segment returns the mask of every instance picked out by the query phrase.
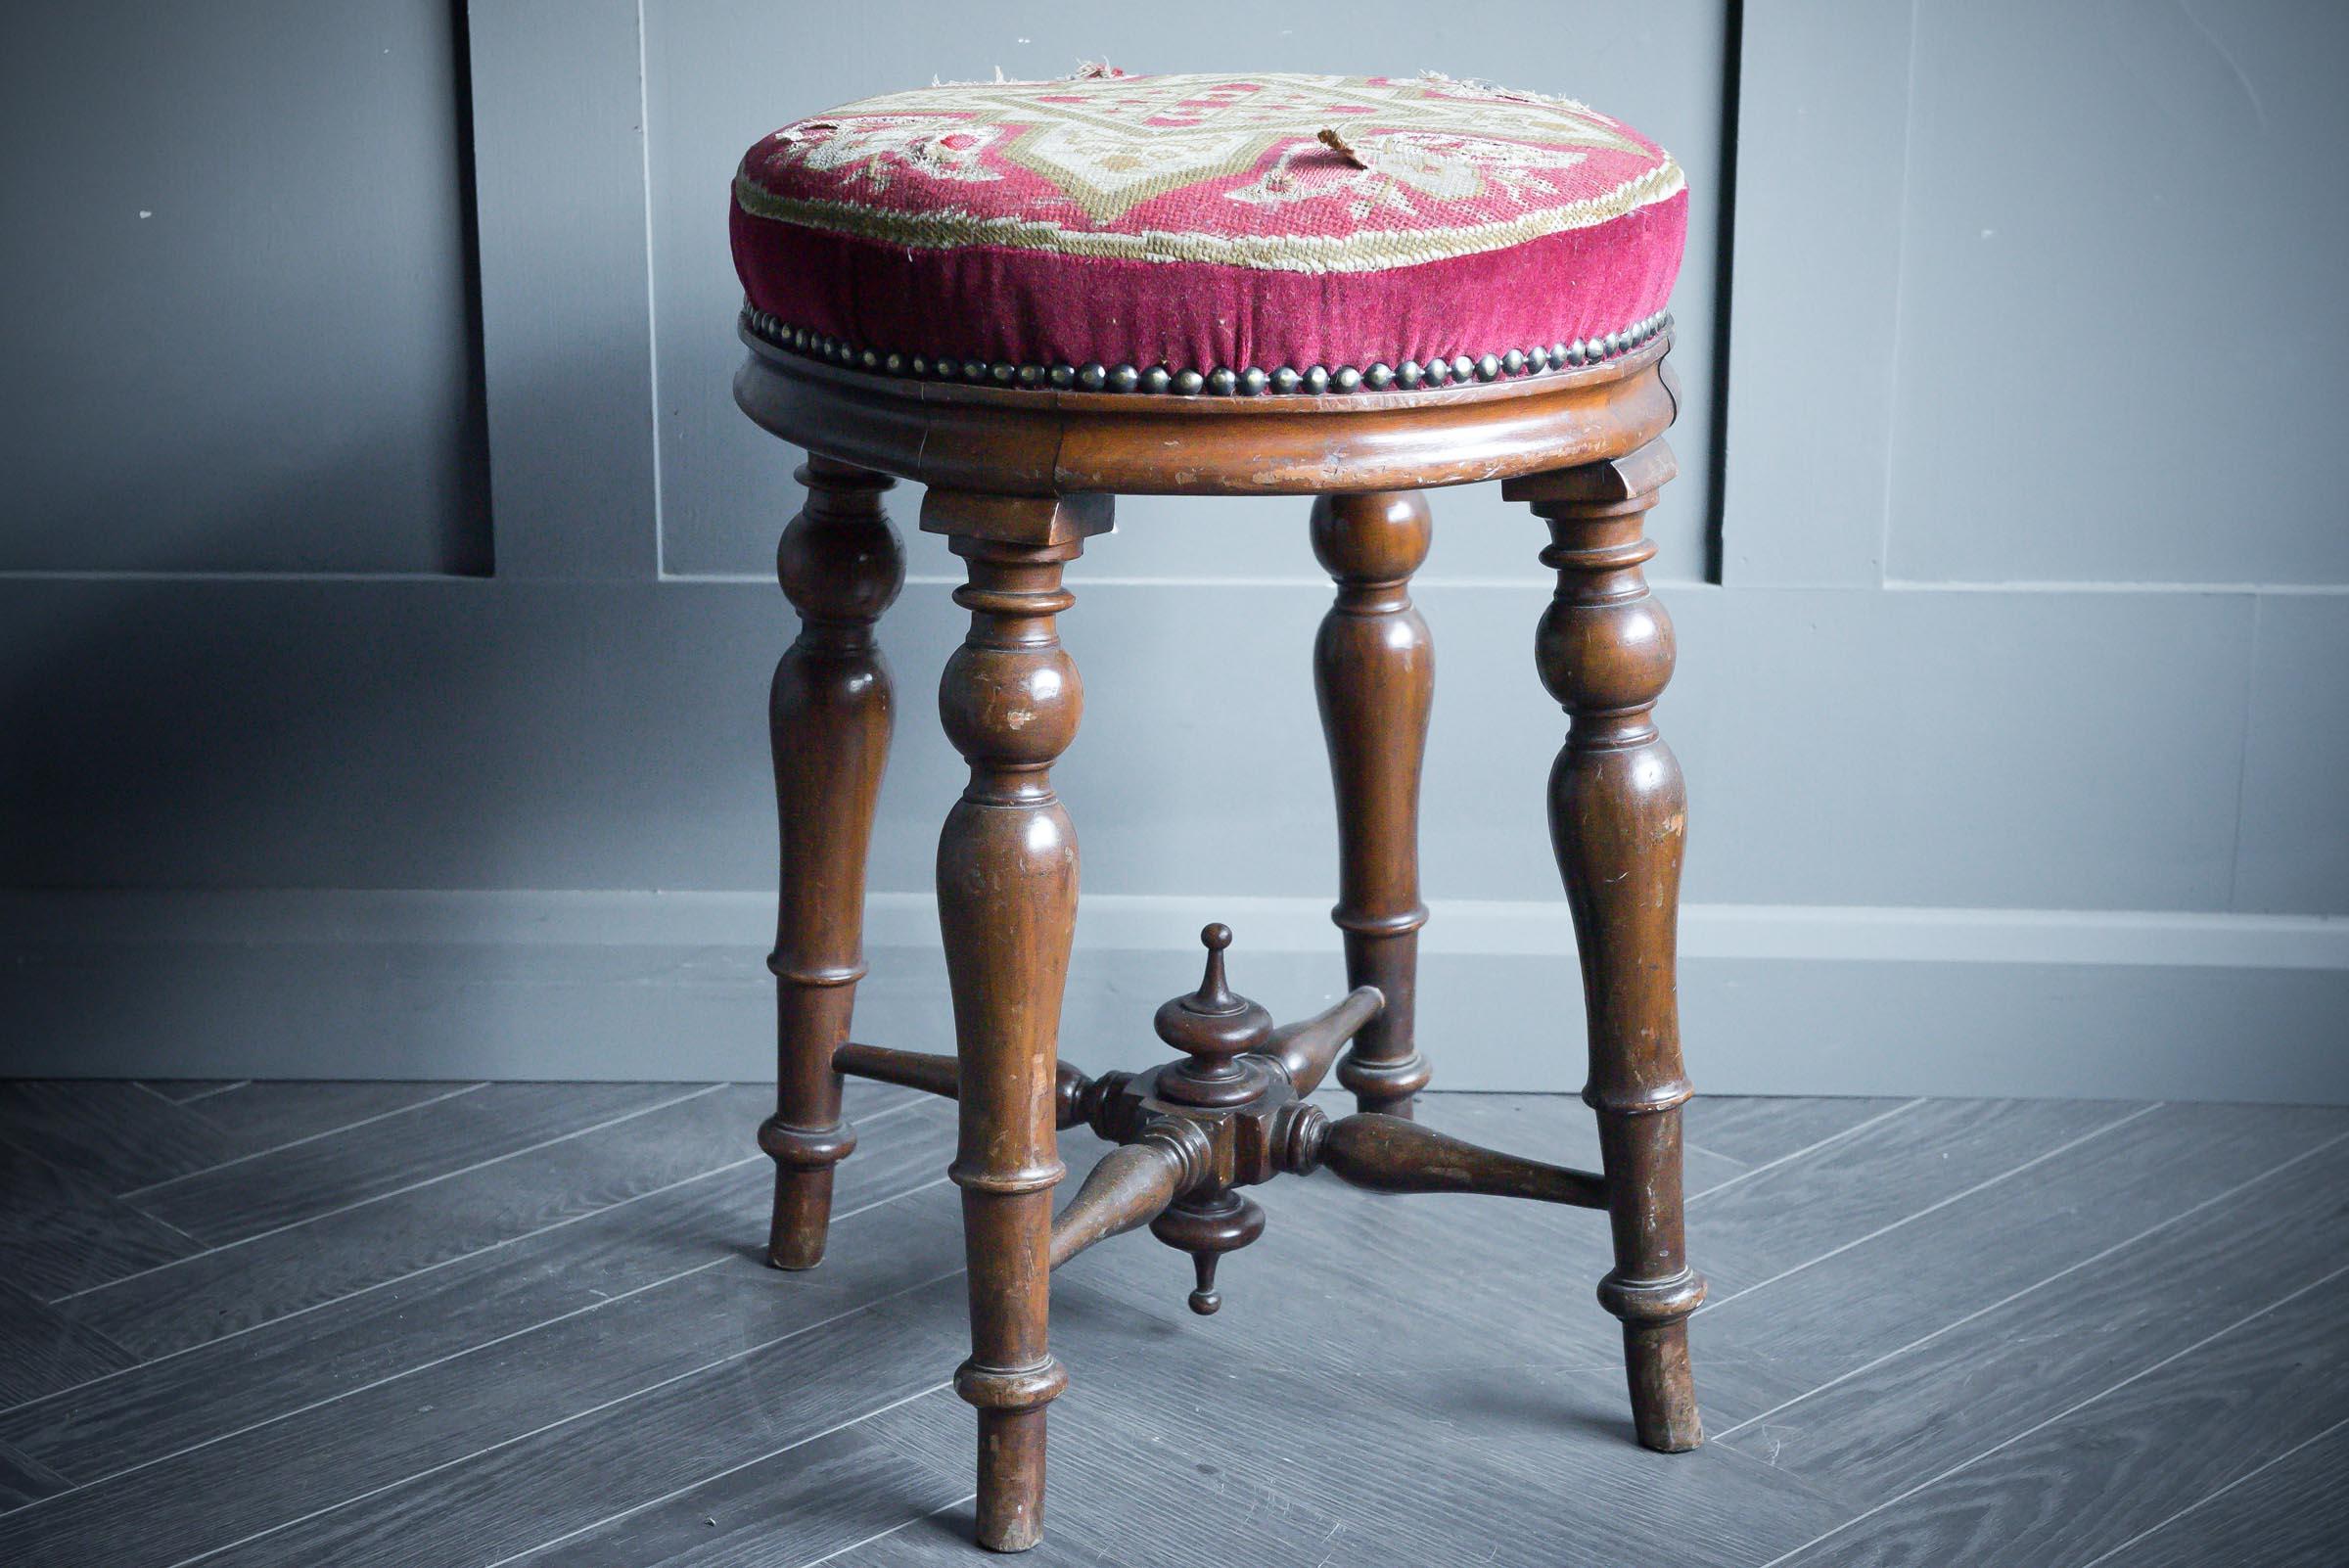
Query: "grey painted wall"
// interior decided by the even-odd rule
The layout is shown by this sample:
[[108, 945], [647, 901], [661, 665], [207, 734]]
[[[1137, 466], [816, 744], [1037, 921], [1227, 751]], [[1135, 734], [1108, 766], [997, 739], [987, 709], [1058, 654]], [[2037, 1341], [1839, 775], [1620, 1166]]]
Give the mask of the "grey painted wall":
[[[251, 565], [201, 551], [215, 514], [161, 487], [104, 530], [81, 523], [117, 469], [181, 461], [134, 426], [66, 443], [11, 530], [35, 540], [0, 579], [0, 1012], [20, 1070], [217, 1074], [756, 1075], [768, 1049], [760, 969], [773, 840], [760, 700], [790, 620], [765, 567], [798, 459], [735, 414], [724, 185], [742, 145], [791, 114], [932, 75], [1048, 74], [1102, 56], [1132, 69], [1446, 69], [1587, 96], [1672, 145], [1700, 198], [1680, 297], [1683, 482], [1654, 523], [1683, 657], [1661, 715], [1692, 780], [1683, 981], [1693, 1070], [1714, 1089], [2349, 1097], [2349, 835], [2342, 832], [2349, 645], [2336, 469], [2349, 323], [2324, 270], [2342, 234], [2343, 112], [2326, 76], [2349, 22], [2305, 8], [1819, 4], [1610, 6], [868, 5], [846, 30], [771, 3], [482, 0], [466, 21], [495, 576], [414, 569], [415, 508], [355, 482], [283, 534], [268, 576], [119, 569]], [[1081, 599], [1063, 629], [1088, 679], [1086, 725], [1059, 774], [1085, 846], [1070, 1052], [1111, 1066], [1148, 1052], [1147, 1008], [1193, 977], [1187, 944], [1209, 914], [1240, 929], [1235, 980], [1282, 1011], [1335, 992], [1333, 825], [1306, 669], [1326, 590], [1305, 546], [1303, 503], [1132, 499], [1070, 576]], [[1418, 595], [1441, 650], [1427, 802], [1427, 1042], [1451, 1087], [1574, 1084], [1578, 1006], [1540, 799], [1561, 725], [1530, 671], [1540, 530], [1482, 485], [1438, 496], [1438, 543]], [[926, 695], [959, 628], [944, 551], [911, 530], [911, 489], [895, 494], [914, 576], [883, 634], [905, 700], [876, 848], [868, 1037], [936, 1045], [946, 1021], [926, 895], [937, 824], [961, 782]], [[325, 351], [294, 322], [225, 322], [219, 335], [263, 365]], [[411, 222], [415, 272], [464, 274], [463, 226]], [[401, 576], [322, 577], [304, 540], [347, 534], [351, 561], [408, 563]], [[453, 107], [417, 90], [401, 160], [455, 136]], [[333, 205], [281, 251], [294, 266], [345, 241]], [[363, 363], [325, 408], [362, 415], [379, 380]], [[169, 277], [196, 298], [231, 285], [195, 258]], [[257, 443], [228, 404], [219, 447], [249, 462]], [[1717, 338], [1727, 343], [1727, 406], [1712, 404]], [[460, 397], [434, 431], [467, 440]]]
[[0, 59], [0, 145], [5, 145], [5, 223], [0, 225], [0, 357], [12, 392], [0, 441], [9, 503], [0, 516], [0, 569], [59, 572], [485, 572], [489, 563], [459, 115], [461, 29], [446, 0], [385, 0], [362, 7], [318, 6], [303, 0], [110, 0], [108, 4], [12, 7]]

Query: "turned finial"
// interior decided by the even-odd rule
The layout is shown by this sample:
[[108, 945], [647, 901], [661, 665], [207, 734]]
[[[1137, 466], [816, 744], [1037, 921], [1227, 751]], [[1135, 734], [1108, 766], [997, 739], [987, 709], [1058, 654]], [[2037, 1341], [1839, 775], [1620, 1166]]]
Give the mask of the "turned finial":
[[1264, 1007], [1228, 990], [1224, 954], [1233, 937], [1228, 927], [1213, 922], [1200, 935], [1208, 955], [1197, 991], [1169, 1000], [1158, 1011], [1153, 1024], [1161, 1039], [1189, 1057], [1161, 1071], [1157, 1090], [1176, 1102], [1202, 1106], [1232, 1105], [1252, 1098], [1261, 1090], [1264, 1069], [1235, 1059], [1263, 1045], [1272, 1033], [1272, 1019]]
[[1216, 1286], [1216, 1276], [1221, 1254], [1203, 1251], [1193, 1255], [1196, 1286], [1187, 1296], [1186, 1303], [1194, 1313], [1201, 1315], [1212, 1315], [1220, 1310], [1222, 1298]]
[[1238, 1003], [1228, 989], [1223, 955], [1232, 941], [1231, 929], [1221, 923], [1210, 923], [1202, 929], [1200, 940], [1208, 951], [1201, 985], [1188, 1000], [1190, 1010], [1218, 1014], [1236, 1010]]

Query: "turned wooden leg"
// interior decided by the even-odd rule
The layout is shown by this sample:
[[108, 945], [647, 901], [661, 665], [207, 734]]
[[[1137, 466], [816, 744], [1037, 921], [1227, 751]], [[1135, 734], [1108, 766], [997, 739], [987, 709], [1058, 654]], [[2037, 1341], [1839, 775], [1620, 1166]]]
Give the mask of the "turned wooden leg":
[[1677, 469], [1669, 448], [1658, 440], [1623, 459], [1507, 483], [1504, 495], [1528, 501], [1549, 525], [1553, 542], [1541, 559], [1559, 573], [1555, 597], [1540, 625], [1536, 655], [1545, 688], [1571, 715], [1569, 735], [1550, 776], [1547, 815], [1576, 928], [1589, 1017], [1589, 1080], [1584, 1095], [1597, 1112], [1617, 1266], [1599, 1285], [1599, 1300], [1623, 1321], [1637, 1440], [1651, 1449], [1675, 1453], [1697, 1447], [1702, 1433], [1688, 1360], [1685, 1323], [1706, 1290], [1684, 1257], [1680, 1109], [1692, 1092], [1682, 1071], [1675, 985], [1676, 930], [1685, 810], [1681, 771], [1651, 718], [1674, 666], [1673, 626], [1639, 570], [1655, 549], [1643, 536], [1643, 516]]
[[1336, 600], [1321, 623], [1314, 650], [1315, 688], [1331, 764], [1340, 835], [1340, 899], [1332, 917], [1343, 933], [1349, 987], [1376, 987], [1386, 997], [1384, 1009], [1352, 1040], [1336, 1074], [1363, 1111], [1409, 1117], [1414, 1095], [1430, 1082], [1431, 1068], [1415, 1046], [1414, 1016], [1417, 933], [1427, 917], [1418, 887], [1417, 827], [1421, 770], [1433, 690], [1433, 639], [1408, 596], [1408, 580], [1427, 556], [1431, 530], [1429, 505], [1418, 491], [1319, 496], [1312, 513], [1312, 540], [1316, 557], [1337, 582]]
[[940, 712], [948, 737], [971, 765], [970, 783], [945, 822], [936, 875], [960, 1058], [959, 1149], [949, 1174], [963, 1192], [973, 1353], [955, 1374], [956, 1391], [979, 1409], [978, 1542], [1008, 1552], [1034, 1546], [1041, 1536], [1046, 1405], [1065, 1387], [1066, 1375], [1047, 1350], [1052, 1188], [1063, 1173], [1054, 1138], [1057, 1031], [1077, 907], [1079, 857], [1071, 823], [1053, 790], [1048, 768], [1074, 738], [1082, 707], [1079, 671], [1058, 641], [1054, 618], [1074, 601], [1061, 585], [1062, 566], [1080, 552], [1083, 535], [1108, 527], [1106, 497], [1032, 500], [933, 490], [924, 504], [923, 529], [953, 534], [952, 548], [965, 559], [968, 581], [954, 596], [971, 614], [970, 631], [943, 674]]
[[866, 855], [892, 727], [892, 685], [874, 642], [873, 625], [898, 592], [903, 574], [900, 544], [878, 501], [890, 479], [814, 457], [797, 475], [807, 487], [807, 502], [783, 532], [777, 553], [777, 578], [802, 620], [800, 634], [778, 662], [770, 690], [769, 719], [780, 825], [780, 898], [776, 943], [768, 963], [777, 983], [778, 1091], [776, 1112], [760, 1129], [760, 1142], [778, 1167], [767, 1259], [781, 1268], [810, 1268], [824, 1254], [835, 1165], [854, 1147], [853, 1131], [841, 1118], [842, 1078], [832, 1067], [835, 1049], [848, 1038], [855, 982], [864, 974], [861, 936]]

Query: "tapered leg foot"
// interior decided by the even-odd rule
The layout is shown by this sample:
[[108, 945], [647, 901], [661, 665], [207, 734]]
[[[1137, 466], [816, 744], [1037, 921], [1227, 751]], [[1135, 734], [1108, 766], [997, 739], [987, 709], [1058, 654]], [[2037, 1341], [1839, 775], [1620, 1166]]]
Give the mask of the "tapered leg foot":
[[1682, 1319], [1656, 1327], [1625, 1326], [1627, 1366], [1637, 1441], [1646, 1448], [1665, 1453], [1692, 1451], [1702, 1444], [1701, 1420], [1695, 1400], [1688, 1351], [1686, 1321]]
[[941, 680], [941, 715], [947, 736], [970, 764], [970, 780], [939, 842], [937, 886], [960, 1059], [958, 1153], [948, 1175], [962, 1188], [973, 1353], [956, 1375], [956, 1391], [979, 1409], [978, 1543], [993, 1550], [1023, 1550], [1040, 1540], [1043, 1503], [1045, 1407], [1067, 1381], [1047, 1349], [1052, 1190], [1063, 1173], [1055, 1141], [1057, 1034], [1078, 900], [1078, 853], [1072, 823], [1051, 786], [1050, 766], [1075, 737], [1082, 706], [1078, 669], [1059, 643], [1055, 617], [1074, 603], [1060, 576], [1087, 534], [1108, 527], [1106, 498], [1079, 501], [969, 495], [933, 487], [924, 503], [924, 530], [948, 533], [969, 574], [955, 599], [971, 613], [971, 627]]
[[769, 1266], [782, 1270], [800, 1270], [813, 1268], [821, 1262], [827, 1239], [833, 1188], [832, 1171], [795, 1171], [778, 1168], [766, 1258]]
[[865, 973], [860, 942], [866, 857], [892, 726], [892, 691], [872, 629], [902, 584], [902, 550], [878, 501], [891, 480], [816, 457], [799, 472], [808, 498], [782, 535], [777, 554], [777, 578], [801, 618], [801, 632], [777, 665], [770, 692], [769, 718], [780, 826], [780, 894], [776, 942], [767, 963], [777, 982], [778, 1109], [760, 1129], [760, 1145], [777, 1164], [767, 1259], [780, 1269], [811, 1268], [824, 1253], [835, 1167], [854, 1146], [854, 1134], [841, 1118], [842, 1079], [832, 1066], [833, 1052], [848, 1038], [855, 982]]
[[[758, 1130], [760, 1148], [776, 1162], [774, 1199], [766, 1258], [771, 1267], [792, 1271], [813, 1268], [822, 1260], [827, 1234], [836, 1165], [855, 1147], [854, 1130], [843, 1121], [818, 1130], [798, 1129], [771, 1117]], [[837, 1116], [837, 1090], [832, 1110]]]
[[1046, 1410], [1041, 1407], [1018, 1410], [982, 1410], [979, 1419], [979, 1484], [976, 1540], [985, 1548], [1000, 1552], [1019, 1552], [1040, 1543], [1045, 1445]]
[[1638, 1442], [1651, 1450], [1676, 1453], [1697, 1448], [1703, 1439], [1689, 1358], [1687, 1320], [1705, 1297], [1705, 1280], [1685, 1265], [1682, 1249], [1681, 1109], [1678, 1101], [1662, 1108], [1600, 1112], [1601, 1149], [1608, 1180], [1617, 1266], [1597, 1286], [1599, 1303], [1623, 1321], [1629, 1389]]
[[1417, 939], [1427, 915], [1418, 894], [1417, 828], [1421, 773], [1433, 690], [1434, 661], [1430, 631], [1408, 597], [1409, 578], [1427, 556], [1432, 531], [1428, 504], [1418, 491], [1329, 495], [1315, 499], [1311, 534], [1316, 557], [1338, 585], [1316, 639], [1313, 662], [1315, 688], [1332, 770], [1340, 836], [1340, 899], [1332, 917], [1343, 933], [1349, 987], [1376, 987], [1386, 998], [1383, 1010], [1356, 1036], [1335, 1071], [1361, 1110], [1407, 1118], [1432, 1074], [1414, 1039]]
[[1638, 1440], [1651, 1449], [1679, 1453], [1702, 1440], [1687, 1351], [1687, 1319], [1704, 1298], [1704, 1282], [1684, 1261], [1680, 1108], [1692, 1093], [1681, 1067], [1675, 979], [1678, 902], [1686, 810], [1681, 770], [1651, 716], [1674, 669], [1673, 627], [1639, 570], [1655, 549], [1643, 536], [1643, 518], [1676, 466], [1660, 440], [1622, 459], [1505, 483], [1504, 496], [1531, 502], [1553, 535], [1542, 559], [1559, 574], [1556, 594], [1539, 628], [1536, 657], [1545, 687], [1570, 715], [1569, 735], [1551, 774], [1547, 805], [1551, 836], [1573, 914], [1586, 996], [1590, 1070], [1585, 1096], [1598, 1116], [1616, 1268], [1598, 1287], [1601, 1304], [1624, 1320], [1629, 1383]]

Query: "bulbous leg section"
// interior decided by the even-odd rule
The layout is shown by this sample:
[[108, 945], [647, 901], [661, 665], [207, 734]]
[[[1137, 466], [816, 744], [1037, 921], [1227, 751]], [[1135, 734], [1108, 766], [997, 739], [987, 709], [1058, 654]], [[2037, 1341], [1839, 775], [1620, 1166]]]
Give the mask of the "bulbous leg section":
[[1598, 1115], [1616, 1267], [1599, 1287], [1600, 1301], [1625, 1323], [1627, 1368], [1637, 1435], [1642, 1445], [1670, 1453], [1695, 1448], [1702, 1439], [1687, 1352], [1687, 1319], [1704, 1298], [1704, 1284], [1684, 1256], [1680, 1109], [1692, 1092], [1682, 1071], [1676, 993], [1677, 914], [1686, 812], [1681, 769], [1651, 716], [1672, 673], [1675, 652], [1671, 623], [1640, 572], [1655, 548], [1643, 535], [1643, 516], [1677, 469], [1660, 440], [1622, 459], [1506, 483], [1503, 495], [1528, 502], [1548, 523], [1553, 541], [1542, 559], [1558, 573], [1557, 591], [1537, 634], [1537, 661], [1545, 687], [1570, 715], [1569, 735], [1550, 776], [1549, 827], [1573, 915], [1586, 993], [1590, 1073], [1584, 1095]]
[[1408, 597], [1409, 579], [1426, 558], [1431, 538], [1430, 509], [1419, 491], [1319, 496], [1312, 514], [1312, 538], [1316, 557], [1338, 584], [1335, 600], [1320, 625], [1313, 656], [1314, 680], [1337, 801], [1340, 842], [1340, 899], [1332, 917], [1343, 933], [1349, 988], [1374, 987], [1385, 998], [1384, 1008], [1354, 1039], [1336, 1072], [1361, 1110], [1406, 1117], [1432, 1074], [1414, 1039], [1417, 935], [1427, 916], [1419, 896], [1417, 832], [1421, 772], [1433, 692], [1434, 659], [1430, 630]]
[[970, 782], [949, 814], [940, 842], [936, 885], [958, 1039], [959, 1144], [949, 1175], [962, 1189], [973, 1351], [955, 1386], [979, 1410], [978, 1543], [1005, 1552], [1034, 1546], [1041, 1536], [1046, 1407], [1067, 1381], [1046, 1341], [1053, 1188], [1064, 1172], [1056, 1150], [1058, 1028], [1076, 913], [1079, 858], [1072, 823], [1051, 786], [1050, 766], [1076, 736], [1083, 699], [1076, 666], [1059, 643], [1056, 617], [1074, 602], [1060, 576], [1086, 534], [1108, 527], [1107, 507], [1047, 499], [967, 495], [933, 487], [924, 506], [924, 529], [950, 534], [969, 576], [955, 600], [972, 615], [969, 631], [942, 676], [940, 708], [946, 734], [970, 765]]
[[778, 1081], [777, 1111], [760, 1129], [760, 1146], [776, 1161], [775, 1189], [767, 1258], [777, 1268], [807, 1268], [820, 1262], [825, 1246], [835, 1167], [854, 1146], [853, 1132], [841, 1119], [842, 1078], [832, 1065], [834, 1050], [848, 1038], [856, 981], [865, 973], [861, 938], [866, 854], [892, 730], [893, 689], [874, 640], [874, 624], [898, 592], [903, 573], [900, 544], [879, 503], [889, 479], [816, 457], [798, 472], [808, 499], [784, 531], [777, 552], [777, 579], [802, 620], [800, 633], [779, 661], [770, 689], [769, 723], [778, 805], [780, 866], [777, 935], [768, 965], [776, 980]]

